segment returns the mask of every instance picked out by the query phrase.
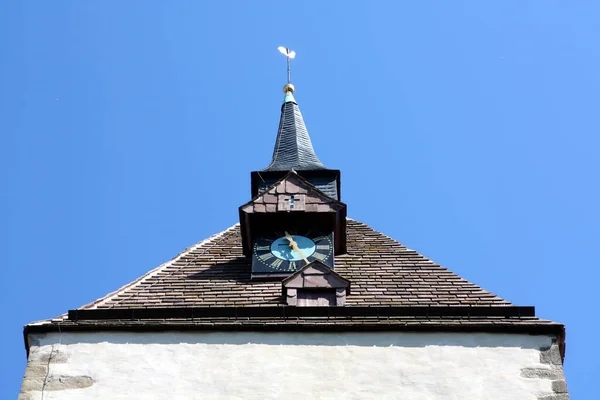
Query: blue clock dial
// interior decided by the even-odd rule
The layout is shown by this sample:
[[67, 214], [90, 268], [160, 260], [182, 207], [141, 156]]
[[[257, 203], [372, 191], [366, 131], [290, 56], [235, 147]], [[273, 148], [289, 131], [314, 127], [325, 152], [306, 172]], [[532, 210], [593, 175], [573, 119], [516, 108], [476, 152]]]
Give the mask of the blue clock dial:
[[271, 253], [276, 257], [288, 261], [298, 261], [303, 260], [304, 257], [309, 257], [316, 251], [316, 244], [310, 239], [306, 237], [298, 235], [292, 235], [293, 240], [296, 242], [298, 248], [303, 254], [303, 255], [293, 250], [290, 246], [290, 241], [285, 237], [277, 238], [270, 246]]
[[333, 250], [333, 232], [309, 231], [301, 235], [283, 231], [268, 235], [257, 237], [253, 244], [252, 267], [252, 276], [283, 276], [291, 274], [309, 263], [317, 260], [332, 268], [334, 259]]

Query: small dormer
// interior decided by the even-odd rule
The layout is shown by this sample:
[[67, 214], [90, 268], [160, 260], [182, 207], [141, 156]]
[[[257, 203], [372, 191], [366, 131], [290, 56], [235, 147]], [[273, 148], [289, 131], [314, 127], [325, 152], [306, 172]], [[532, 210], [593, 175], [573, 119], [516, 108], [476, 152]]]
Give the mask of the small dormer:
[[289, 277], [282, 281], [283, 301], [290, 306], [344, 306], [346, 302], [346, 296], [350, 294], [350, 281], [344, 278], [319, 261], [313, 261]]

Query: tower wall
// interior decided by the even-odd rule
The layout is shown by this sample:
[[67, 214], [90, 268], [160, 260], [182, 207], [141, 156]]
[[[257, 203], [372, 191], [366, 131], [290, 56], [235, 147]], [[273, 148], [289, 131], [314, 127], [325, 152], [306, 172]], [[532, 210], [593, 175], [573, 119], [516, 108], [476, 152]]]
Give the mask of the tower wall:
[[93, 333], [31, 334], [29, 360], [19, 399], [179, 399], [398, 399], [501, 399], [505, 400], [568, 399], [560, 355], [552, 337], [515, 334], [455, 333], [273, 333], [251, 332], [168, 332], [160, 333], [97, 332]]

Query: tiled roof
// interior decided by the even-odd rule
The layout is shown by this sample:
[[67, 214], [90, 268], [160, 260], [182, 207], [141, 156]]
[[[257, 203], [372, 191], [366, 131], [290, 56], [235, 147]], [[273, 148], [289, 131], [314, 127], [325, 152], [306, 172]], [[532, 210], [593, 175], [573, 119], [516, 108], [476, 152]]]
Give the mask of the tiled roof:
[[[136, 281], [105, 297], [83, 307], [83, 309], [168, 307], [281, 306], [281, 281], [254, 281], [250, 280], [251, 260], [243, 256], [239, 228], [237, 224], [232, 227], [188, 249], [171, 261], [150, 272]], [[357, 221], [347, 220], [347, 254], [335, 257], [335, 271], [352, 283], [352, 294], [347, 297], [347, 306], [505, 306], [511, 303], [463, 279], [452, 272], [388, 237]]]
[[335, 272], [351, 282], [351, 291], [342, 307], [292, 307], [284, 305], [281, 281], [254, 281], [250, 279], [251, 260], [243, 256], [238, 224], [189, 248], [173, 259], [107, 296], [54, 319], [29, 324], [24, 328], [26, 332], [57, 330], [107, 330], [116, 329], [139, 330], [191, 329], [198, 330], [214, 329], [227, 330], [403, 330], [497, 331], [554, 334], [564, 343], [564, 325], [535, 317], [532, 308], [515, 306], [503, 299], [463, 279], [447, 269], [362, 223], [348, 219], [347, 224], [348, 245], [347, 254], [335, 257]]

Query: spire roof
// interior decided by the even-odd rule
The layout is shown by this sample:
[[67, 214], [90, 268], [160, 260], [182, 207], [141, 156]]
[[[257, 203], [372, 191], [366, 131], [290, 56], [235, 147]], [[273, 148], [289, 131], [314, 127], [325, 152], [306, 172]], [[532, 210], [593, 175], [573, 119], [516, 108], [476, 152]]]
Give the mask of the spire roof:
[[281, 110], [280, 122], [272, 160], [269, 166], [262, 171], [264, 171], [315, 170], [327, 169], [317, 157], [315, 152], [301, 113], [293, 95], [294, 89], [293, 85], [287, 84], [284, 88], [285, 95], [284, 100]]

